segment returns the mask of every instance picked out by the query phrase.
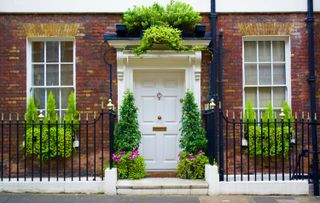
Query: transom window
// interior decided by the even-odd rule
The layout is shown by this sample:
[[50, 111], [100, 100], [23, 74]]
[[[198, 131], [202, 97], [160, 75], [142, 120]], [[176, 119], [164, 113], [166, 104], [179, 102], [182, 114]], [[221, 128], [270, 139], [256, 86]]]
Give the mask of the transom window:
[[68, 104], [68, 97], [71, 92], [75, 90], [75, 60], [74, 41], [43, 40], [45, 41], [33, 41], [30, 43], [31, 59], [31, 84], [30, 86], [31, 94], [34, 98], [37, 106], [40, 110], [45, 110], [48, 96], [51, 91], [53, 93], [56, 101], [57, 110], [60, 116], [63, 116]]
[[288, 53], [288, 44], [286, 40], [272, 39], [265, 40], [262, 36], [261, 38], [244, 40], [244, 55], [243, 60], [244, 78], [243, 82], [244, 90], [244, 107], [247, 103], [250, 100], [256, 112], [257, 118], [260, 118], [261, 114], [267, 107], [270, 102], [277, 113], [279, 112], [285, 100], [289, 101], [289, 69], [287, 53]]

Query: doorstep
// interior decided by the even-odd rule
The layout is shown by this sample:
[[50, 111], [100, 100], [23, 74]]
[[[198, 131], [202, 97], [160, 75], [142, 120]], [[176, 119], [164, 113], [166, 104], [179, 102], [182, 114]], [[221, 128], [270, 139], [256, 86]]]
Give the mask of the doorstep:
[[145, 178], [138, 180], [117, 180], [117, 194], [136, 195], [160, 195], [164, 194], [177, 195], [208, 195], [208, 185], [206, 181], [202, 180], [190, 180], [175, 178]]

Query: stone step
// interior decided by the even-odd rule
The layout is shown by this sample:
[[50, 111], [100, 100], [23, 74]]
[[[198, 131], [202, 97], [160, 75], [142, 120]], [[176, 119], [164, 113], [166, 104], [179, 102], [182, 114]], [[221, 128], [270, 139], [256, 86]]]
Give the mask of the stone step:
[[142, 194], [144, 195], [149, 194], [157, 194], [161, 195], [161, 194], [192, 195], [208, 195], [208, 184], [203, 180], [188, 180], [176, 178], [146, 178], [139, 180], [117, 180], [117, 194], [129, 194], [133, 195]]

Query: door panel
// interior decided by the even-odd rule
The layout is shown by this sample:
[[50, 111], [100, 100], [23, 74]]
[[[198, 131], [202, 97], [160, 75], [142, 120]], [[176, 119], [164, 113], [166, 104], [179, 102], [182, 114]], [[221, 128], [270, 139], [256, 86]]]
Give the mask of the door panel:
[[[175, 170], [177, 165], [179, 149], [179, 133], [181, 113], [181, 105], [180, 100], [184, 95], [184, 73], [181, 71], [168, 71], [164, 72], [156, 71], [151, 72], [141, 71], [134, 71], [134, 91], [136, 98], [136, 102], [138, 109], [138, 114], [139, 124], [142, 135], [142, 141], [140, 147], [141, 154], [145, 159], [148, 170]], [[156, 127], [158, 131], [154, 131], [154, 127]]]

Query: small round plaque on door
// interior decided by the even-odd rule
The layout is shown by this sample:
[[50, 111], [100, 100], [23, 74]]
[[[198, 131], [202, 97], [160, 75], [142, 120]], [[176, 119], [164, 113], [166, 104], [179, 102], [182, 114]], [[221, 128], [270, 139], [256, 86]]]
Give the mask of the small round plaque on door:
[[159, 120], [161, 120], [162, 118], [159, 114], [157, 118]]

